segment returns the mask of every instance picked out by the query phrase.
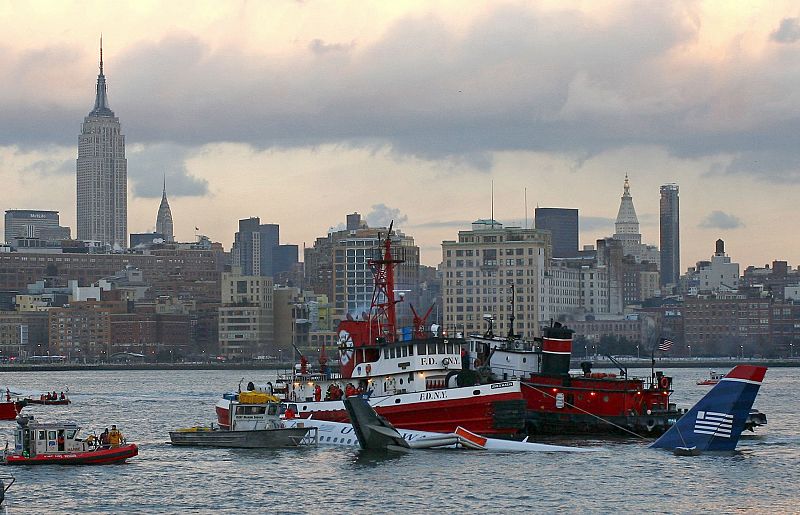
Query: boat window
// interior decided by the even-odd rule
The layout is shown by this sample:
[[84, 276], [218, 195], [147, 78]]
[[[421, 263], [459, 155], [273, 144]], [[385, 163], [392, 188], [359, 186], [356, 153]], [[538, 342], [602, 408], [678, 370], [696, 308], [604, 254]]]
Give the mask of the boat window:
[[254, 414], [262, 415], [266, 413], [267, 406], [254, 406], [253, 409]]
[[388, 347], [386, 347], [382, 350], [384, 351], [384, 358], [387, 359], [389, 358], [389, 351]]
[[407, 357], [408, 355], [408, 346], [404, 345], [403, 345], [401, 349], [401, 357]]
[[278, 408], [277, 405], [273, 404], [271, 404], [269, 405], [268, 414], [271, 415], [276, 415], [277, 413]]
[[414, 344], [410, 345], [409, 346], [408, 352], [409, 356], [414, 356]]
[[434, 342], [427, 344], [427, 350], [429, 355], [437, 354], [436, 353], [436, 343]]
[[72, 439], [74, 438], [77, 431], [78, 430], [68, 430], [66, 433], [66, 438], [68, 439]]
[[52, 430], [53, 431], [48, 431], [48, 440], [56, 440], [56, 431]]
[[46, 440], [46, 431], [42, 430], [41, 429], [38, 433], [38, 439], [41, 440]]
[[420, 343], [418, 346], [418, 355], [425, 355], [426, 353], [426, 344], [424, 343]]
[[437, 353], [440, 354], [444, 354], [446, 353], [445, 344], [441, 342], [437, 345]]
[[396, 356], [396, 350], [395, 348], [391, 348], [390, 351], [390, 356], [391, 358], [395, 358]]

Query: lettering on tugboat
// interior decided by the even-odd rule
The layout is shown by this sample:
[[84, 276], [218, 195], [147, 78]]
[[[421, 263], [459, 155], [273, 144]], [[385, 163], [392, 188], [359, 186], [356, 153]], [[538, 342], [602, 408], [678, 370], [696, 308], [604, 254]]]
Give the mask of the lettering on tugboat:
[[424, 366], [425, 365], [435, 365], [436, 363], [436, 359], [432, 357], [421, 357], [420, 360], [420, 364]]
[[432, 400], [447, 399], [447, 391], [430, 391], [428, 392], [424, 392], [420, 393], [419, 400], [421, 401]]
[[513, 383], [511, 382], [503, 382], [501, 383], [495, 383], [491, 384], [491, 389], [503, 388], [508, 387], [513, 385]]

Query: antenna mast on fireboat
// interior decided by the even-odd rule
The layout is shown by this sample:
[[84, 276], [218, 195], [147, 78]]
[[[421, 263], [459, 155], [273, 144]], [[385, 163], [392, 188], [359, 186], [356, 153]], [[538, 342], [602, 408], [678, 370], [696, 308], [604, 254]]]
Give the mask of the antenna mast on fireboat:
[[391, 250], [391, 236], [393, 225], [392, 220], [383, 243], [383, 258], [369, 260], [368, 264], [373, 272], [375, 285], [369, 314], [370, 322], [369, 326], [371, 330], [374, 324], [378, 331], [373, 340], [379, 339], [383, 342], [390, 343], [396, 341], [397, 327], [395, 304], [402, 302], [402, 295], [400, 300], [395, 300], [394, 291], [394, 266], [404, 261], [400, 259], [394, 259]]

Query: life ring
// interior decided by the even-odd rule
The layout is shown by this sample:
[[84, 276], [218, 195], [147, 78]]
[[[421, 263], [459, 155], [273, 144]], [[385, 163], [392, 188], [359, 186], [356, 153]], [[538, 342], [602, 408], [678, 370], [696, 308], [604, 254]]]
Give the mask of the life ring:
[[481, 366], [482, 364], [481, 360], [476, 358], [474, 361], [474, 367], [477, 368]]
[[662, 389], [669, 389], [670, 381], [669, 383], [669, 378], [663, 375], [659, 381], [659, 384]]
[[371, 374], [372, 367], [371, 369], [371, 364], [367, 364], [365, 368], [367, 376]]

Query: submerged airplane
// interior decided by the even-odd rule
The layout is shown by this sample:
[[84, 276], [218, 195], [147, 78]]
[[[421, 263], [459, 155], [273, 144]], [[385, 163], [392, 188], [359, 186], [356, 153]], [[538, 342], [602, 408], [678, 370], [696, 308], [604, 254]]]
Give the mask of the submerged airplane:
[[[317, 442], [321, 445], [331, 445], [355, 447], [366, 449], [410, 450], [415, 449], [454, 448], [509, 452], [590, 452], [598, 449], [543, 444], [531, 442], [506, 440], [483, 437], [460, 427], [451, 433], [441, 433], [413, 430], [397, 429], [375, 412], [366, 399], [359, 397], [350, 397], [344, 401], [352, 420], [356, 421], [356, 425], [311, 419], [284, 419], [284, 427], [317, 427]], [[365, 434], [380, 435], [378, 440], [374, 436], [366, 446], [362, 443]], [[304, 443], [312, 443], [310, 435]], [[355, 409], [357, 414], [350, 410]]]
[[748, 365], [738, 365], [729, 372], [699, 401], [666, 432], [652, 444], [650, 448], [660, 448], [672, 450], [677, 454], [699, 454], [703, 452], [729, 452], [735, 450], [749, 414], [768, 367]]
[[[552, 445], [524, 441], [514, 441], [482, 437], [459, 427], [452, 433], [440, 433], [399, 429], [375, 412], [366, 399], [359, 397], [349, 397], [344, 402], [353, 424], [323, 421], [310, 418], [284, 420], [285, 427], [306, 426], [317, 427], [318, 444], [355, 447], [359, 446], [363, 449], [409, 451], [416, 449], [456, 448], [508, 452], [592, 452], [600, 449]], [[734, 451], [745, 425], [745, 422], [766, 372], [766, 366], [739, 365], [732, 370], [650, 447], [668, 449], [680, 454], [697, 454], [710, 451]]]

